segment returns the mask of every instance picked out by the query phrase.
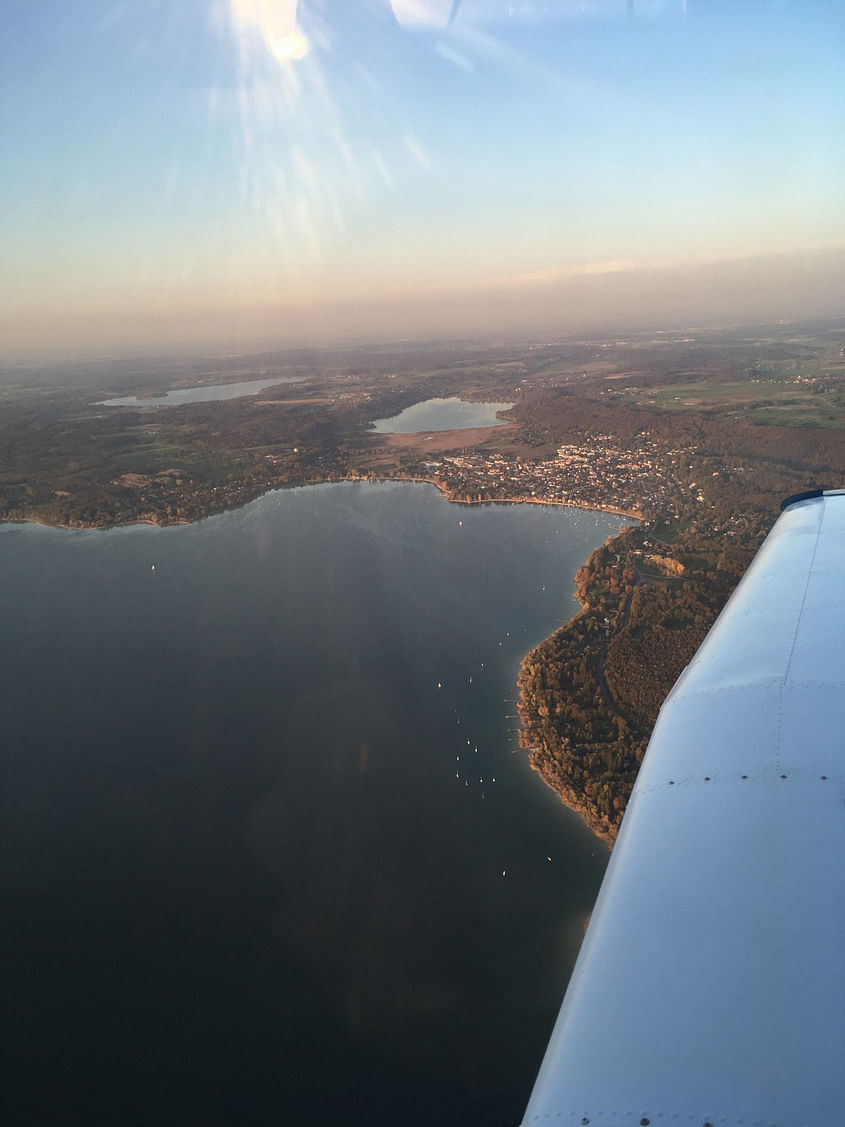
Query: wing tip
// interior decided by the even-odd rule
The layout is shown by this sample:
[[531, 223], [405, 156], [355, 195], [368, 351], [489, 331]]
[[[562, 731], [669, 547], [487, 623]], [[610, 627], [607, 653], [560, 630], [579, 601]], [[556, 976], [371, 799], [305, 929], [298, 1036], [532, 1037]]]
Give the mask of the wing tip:
[[782, 512], [793, 504], [807, 500], [820, 498], [824, 496], [825, 490], [819, 488], [805, 491], [791, 495], [782, 500], [780, 506], [780, 511]]

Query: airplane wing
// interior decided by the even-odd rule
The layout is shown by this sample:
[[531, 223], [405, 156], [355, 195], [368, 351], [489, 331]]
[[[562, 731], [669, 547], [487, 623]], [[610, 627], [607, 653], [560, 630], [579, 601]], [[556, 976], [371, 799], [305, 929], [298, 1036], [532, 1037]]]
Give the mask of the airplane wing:
[[573, 975], [523, 1122], [592, 1125], [763, 1125], [771, 1127], [823, 1127], [845, 1122], [845, 489], [791, 497], [748, 572], [661, 709]]

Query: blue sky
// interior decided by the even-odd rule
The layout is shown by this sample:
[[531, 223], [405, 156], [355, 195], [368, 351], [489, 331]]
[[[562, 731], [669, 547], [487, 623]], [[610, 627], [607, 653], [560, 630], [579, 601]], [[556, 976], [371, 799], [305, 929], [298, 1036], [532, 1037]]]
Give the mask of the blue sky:
[[304, 335], [588, 328], [639, 317], [714, 315], [738, 305], [738, 312], [777, 316], [836, 309], [845, 243], [845, 11], [839, 2], [627, 0], [463, 0], [450, 23], [451, 0], [45, 0], [37, 4], [4, 0], [0, 68], [3, 137], [0, 298], [0, 348], [102, 347], [187, 340], [296, 340]]

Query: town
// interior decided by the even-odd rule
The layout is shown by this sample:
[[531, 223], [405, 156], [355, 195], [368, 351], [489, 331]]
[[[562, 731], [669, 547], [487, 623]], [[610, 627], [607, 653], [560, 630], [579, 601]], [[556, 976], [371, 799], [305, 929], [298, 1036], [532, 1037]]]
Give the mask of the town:
[[451, 500], [471, 502], [506, 500], [569, 505], [613, 511], [641, 518], [659, 512], [666, 518], [677, 517], [685, 501], [703, 497], [699, 490], [683, 486], [672, 469], [691, 452], [657, 447], [648, 434], [641, 435], [634, 444], [623, 446], [612, 435], [598, 434], [579, 444], [562, 444], [553, 458], [539, 460], [508, 456], [500, 452], [469, 452], [422, 462], [423, 475], [440, 486]]

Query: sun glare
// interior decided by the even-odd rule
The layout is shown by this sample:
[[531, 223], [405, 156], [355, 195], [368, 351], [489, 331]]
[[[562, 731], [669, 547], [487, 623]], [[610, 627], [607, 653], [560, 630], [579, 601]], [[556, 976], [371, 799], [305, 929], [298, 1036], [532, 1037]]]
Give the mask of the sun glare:
[[301, 60], [308, 53], [310, 45], [307, 38], [297, 25], [297, 0], [229, 0], [230, 15], [233, 25], [242, 32], [259, 35], [271, 55], [278, 61], [283, 63]]
[[295, 29], [276, 39], [272, 45], [272, 52], [275, 58], [281, 62], [301, 60], [308, 53], [310, 45], [304, 34], [299, 29]]

